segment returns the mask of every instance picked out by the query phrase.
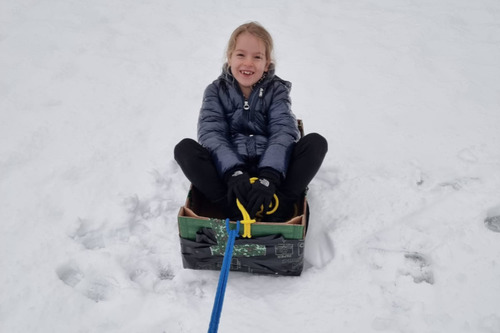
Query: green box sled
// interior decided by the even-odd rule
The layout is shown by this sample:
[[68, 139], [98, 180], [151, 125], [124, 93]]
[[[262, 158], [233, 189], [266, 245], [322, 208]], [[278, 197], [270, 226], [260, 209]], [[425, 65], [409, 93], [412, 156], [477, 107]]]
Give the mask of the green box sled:
[[[231, 270], [259, 274], [300, 275], [303, 269], [304, 259], [304, 243], [309, 212], [305, 194], [298, 206], [298, 215], [290, 220], [280, 223], [254, 222], [251, 226], [252, 238], [236, 238], [231, 265]], [[178, 223], [183, 264], [184, 268], [206, 270], [221, 270], [228, 235], [226, 229], [225, 217], [220, 214], [196, 188], [191, 187], [185, 205], [180, 208], [178, 216]], [[243, 226], [240, 226], [240, 237], [243, 232]], [[237, 222], [231, 221], [232, 225]]]

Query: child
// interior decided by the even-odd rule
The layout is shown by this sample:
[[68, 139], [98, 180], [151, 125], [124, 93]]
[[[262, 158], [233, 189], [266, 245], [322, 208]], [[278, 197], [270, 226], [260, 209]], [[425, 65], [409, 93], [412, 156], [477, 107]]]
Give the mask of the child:
[[[262, 220], [279, 222], [286, 221], [294, 215], [294, 207], [319, 169], [327, 151], [327, 142], [320, 134], [312, 133], [300, 138], [297, 121], [291, 110], [290, 90], [291, 84], [275, 75], [275, 68], [272, 57], [273, 42], [269, 33], [259, 23], [251, 22], [240, 26], [231, 35], [227, 49], [227, 61], [219, 78], [206, 88], [198, 120], [198, 142], [188, 138], [182, 140], [175, 148], [174, 156], [189, 181], [214, 204], [224, 207], [227, 217], [237, 219], [242, 218], [236, 206], [236, 198], [242, 203], [252, 219], [264, 207], [268, 208], [275, 194], [279, 199], [278, 209], [272, 214], [267, 216]], [[258, 177], [257, 181], [250, 183], [250, 177]]]

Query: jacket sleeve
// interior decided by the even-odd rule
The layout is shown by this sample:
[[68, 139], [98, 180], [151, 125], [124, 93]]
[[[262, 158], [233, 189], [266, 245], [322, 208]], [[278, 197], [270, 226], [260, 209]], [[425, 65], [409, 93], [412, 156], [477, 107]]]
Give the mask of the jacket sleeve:
[[223, 178], [225, 173], [237, 167], [245, 165], [242, 159], [235, 151], [229, 139], [230, 133], [229, 128], [224, 109], [219, 96], [219, 90], [216, 84], [212, 83], [205, 90], [202, 104], [198, 120], [198, 140], [200, 144], [209, 150], [216, 168], [221, 178]]
[[296, 118], [291, 109], [291, 102], [290, 95], [291, 83], [284, 81], [278, 80], [273, 83], [273, 91], [272, 100], [268, 112], [268, 120], [267, 131], [269, 134], [267, 147], [262, 156], [259, 164], [259, 168], [271, 168], [281, 173], [284, 178], [286, 173], [294, 146], [300, 137]]

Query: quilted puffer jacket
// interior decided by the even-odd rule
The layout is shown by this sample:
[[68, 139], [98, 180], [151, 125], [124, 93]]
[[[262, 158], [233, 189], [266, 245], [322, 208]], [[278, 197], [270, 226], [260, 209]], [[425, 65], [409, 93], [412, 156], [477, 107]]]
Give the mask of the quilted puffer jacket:
[[299, 137], [299, 132], [295, 115], [292, 113], [290, 95], [291, 83], [283, 80], [274, 74], [273, 65], [260, 81], [255, 84], [247, 101], [226, 63], [219, 78], [206, 88], [198, 122], [198, 142], [210, 151], [216, 167], [222, 178], [229, 171], [252, 164], [258, 168], [271, 168], [278, 172], [285, 177], [292, 150]]

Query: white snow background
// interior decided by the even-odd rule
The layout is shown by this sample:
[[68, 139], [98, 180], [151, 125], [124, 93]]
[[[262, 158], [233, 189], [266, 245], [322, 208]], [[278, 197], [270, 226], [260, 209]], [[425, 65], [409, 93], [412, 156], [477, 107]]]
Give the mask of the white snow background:
[[176, 216], [190, 185], [173, 159], [173, 146], [184, 137], [196, 138], [196, 124], [204, 88], [220, 75], [227, 40], [236, 26], [254, 19], [266, 26], [276, 41], [277, 75], [292, 82], [293, 111], [304, 121], [306, 133], [319, 132], [329, 140], [329, 152], [318, 175], [310, 185], [311, 224], [306, 241], [306, 266], [301, 277], [262, 276], [236, 272], [230, 273], [219, 332], [500, 332], [500, 234], [487, 228], [484, 220], [500, 213], [500, 2], [493, 0], [268, 1], [52, 0], [2, 0], [0, 7], [0, 332], [206, 332], [209, 323], [219, 272], [182, 269]]

